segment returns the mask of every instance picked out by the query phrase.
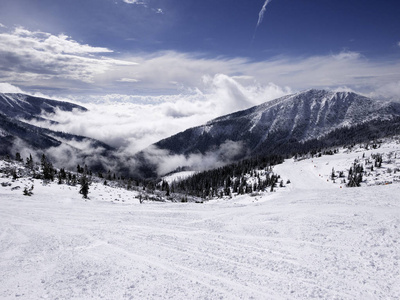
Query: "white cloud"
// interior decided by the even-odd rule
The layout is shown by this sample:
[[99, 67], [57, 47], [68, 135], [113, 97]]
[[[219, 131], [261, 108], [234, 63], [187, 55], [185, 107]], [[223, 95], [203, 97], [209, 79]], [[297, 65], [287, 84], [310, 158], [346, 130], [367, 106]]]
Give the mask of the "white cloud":
[[397, 44], [400, 48], [400, 40]]
[[4, 24], [0, 23], [0, 28], [6, 28], [6, 26]]
[[0, 83], [0, 93], [23, 93], [25, 92], [18, 87], [8, 83]]
[[266, 9], [266, 6], [272, 1], [270, 0], [266, 0], [259, 13], [259, 16], [258, 21], [256, 26], [258, 27], [261, 23], [263, 19]]
[[371, 97], [388, 99], [391, 100], [400, 101], [400, 81], [396, 81], [398, 82], [392, 82], [384, 85], [373, 91], [370, 95]]
[[[211, 58], [201, 54], [170, 51], [151, 53], [140, 53], [133, 55], [114, 53], [112, 49], [82, 44], [63, 34], [55, 35], [43, 32], [32, 31], [19, 27], [6, 33], [0, 33], [0, 80], [33, 92], [37, 92], [39, 86], [43, 93], [65, 96], [66, 93], [103, 95], [117, 93], [126, 95], [133, 94], [149, 94], [154, 95], [177, 94], [198, 88], [203, 91], [209, 87], [203, 78], [211, 78], [215, 81], [222, 80], [217, 84], [230, 85], [232, 80], [244, 86], [264, 86], [272, 82], [280, 87], [289, 87], [294, 90], [301, 90], [309, 88], [333, 88], [345, 86], [360, 92], [370, 92], [388, 84], [400, 81], [400, 61], [371, 61], [359, 53], [348, 51], [326, 55], [303, 57], [289, 57], [281, 56], [262, 61], [252, 61], [244, 57], [217, 57]], [[234, 83], [226, 97], [232, 96], [240, 100], [241, 89], [234, 90]], [[246, 106], [246, 97], [236, 103], [242, 103], [242, 107]], [[231, 79], [218, 77], [218, 74], [224, 74]], [[33, 91], [29, 87], [35, 87]]]
[[122, 67], [134, 65], [135, 63], [103, 57], [98, 54], [111, 53], [114, 51], [101, 47], [95, 47], [85, 44], [81, 44], [62, 34], [57, 36], [42, 32], [36, 31], [30, 31], [19, 27], [8, 33], [0, 33], [0, 77], [4, 81], [15, 83], [36, 85], [34, 84], [42, 84], [54, 87], [54, 83], [64, 87], [71, 85], [70, 81], [87, 82], [94, 82], [95, 77], [116, 66]]
[[122, 82], [134, 83], [139, 82], [139, 80], [132, 78], [122, 78], [117, 81]]
[[113, 50], [101, 47], [94, 47], [87, 45], [83, 45], [73, 40], [68, 36], [63, 34], [59, 34], [58, 36], [52, 35], [48, 33], [37, 31], [30, 31], [25, 29], [21, 27], [17, 27], [11, 34], [2, 34], [1, 38], [9, 42], [15, 41], [10, 46], [20, 45], [24, 45], [26, 47], [30, 47], [36, 50], [43, 51], [56, 54], [57, 53], [80, 54], [98, 53], [102, 53], [113, 52]]
[[154, 146], [149, 147], [144, 154], [146, 159], [157, 165], [157, 173], [161, 176], [173, 171], [179, 166], [182, 167], [190, 167], [196, 171], [201, 171], [220, 167], [228, 163], [232, 162], [237, 155], [241, 154], [244, 149], [243, 142], [235, 142], [227, 139], [220, 147], [214, 150], [206, 152], [205, 154], [192, 154], [187, 156], [183, 155], [172, 155], [165, 150], [159, 149]]
[[148, 92], [162, 94], [166, 92], [175, 93], [183, 87], [195, 88], [202, 86], [204, 76], [213, 77], [217, 74], [225, 74], [241, 83], [257, 83], [265, 84], [272, 81], [279, 86], [289, 86], [296, 91], [311, 88], [332, 88], [346, 86], [363, 93], [371, 89], [375, 89], [387, 83], [400, 80], [400, 61], [370, 61], [359, 53], [346, 51], [327, 55], [304, 57], [288, 57], [282, 56], [263, 61], [251, 61], [245, 58], [205, 58], [199, 55], [179, 53], [171, 51], [131, 57], [127, 60], [138, 62], [136, 66], [121, 71], [117, 69], [107, 73], [108, 78], [112, 77], [125, 78], [134, 78], [141, 82], [134, 87], [143, 93]]
[[361, 58], [361, 54], [356, 52], [347, 51], [344, 51], [332, 56], [337, 60], [356, 60], [360, 58]]
[[122, 1], [128, 4], [144, 4], [144, 2], [140, 0], [124, 0]]

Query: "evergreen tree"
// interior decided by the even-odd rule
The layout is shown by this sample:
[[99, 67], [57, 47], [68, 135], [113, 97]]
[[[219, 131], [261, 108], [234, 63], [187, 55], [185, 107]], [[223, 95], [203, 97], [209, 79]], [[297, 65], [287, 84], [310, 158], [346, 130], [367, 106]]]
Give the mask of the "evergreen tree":
[[336, 177], [334, 168], [332, 168], [331, 176], [331, 180], [335, 180]]
[[58, 175], [58, 184], [62, 184], [62, 177], [60, 172]]
[[166, 188], [165, 186], [166, 193], [166, 197], [169, 197], [170, 195], [170, 188], [168, 182], [166, 182]]
[[33, 170], [34, 163], [33, 160], [31, 153], [28, 158], [26, 160], [26, 165], [29, 169]]
[[358, 187], [360, 186], [363, 179], [363, 173], [364, 171], [363, 166], [354, 162], [352, 167], [350, 167], [349, 171], [347, 187]]
[[19, 152], [16, 152], [16, 156], [15, 157], [16, 161], [21, 162], [24, 160], [22, 159], [21, 156]]
[[41, 160], [41, 164], [43, 176], [44, 181], [45, 180], [49, 180], [53, 181], [54, 179], [55, 170], [53, 167], [52, 163], [48, 161], [45, 155], [43, 153]]
[[85, 173], [83, 174], [80, 179], [80, 188], [81, 186], [79, 193], [83, 195], [83, 198], [87, 199], [88, 198], [89, 188], [89, 180]]
[[71, 185], [74, 186], [75, 186], [77, 182], [77, 178], [75, 174], [73, 174], [71, 178]]

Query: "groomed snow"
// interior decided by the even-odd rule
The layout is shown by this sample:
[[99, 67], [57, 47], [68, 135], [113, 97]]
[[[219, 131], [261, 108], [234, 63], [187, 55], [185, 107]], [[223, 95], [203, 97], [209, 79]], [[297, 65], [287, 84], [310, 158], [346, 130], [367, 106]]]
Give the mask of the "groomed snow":
[[244, 196], [210, 201], [205, 203], [163, 203], [147, 202], [139, 204], [135, 193], [94, 184], [90, 188], [89, 200], [83, 200], [76, 187], [55, 184], [44, 186], [38, 181], [34, 182], [34, 196], [22, 196], [22, 190], [10, 190], [15, 187], [28, 185], [27, 178], [13, 182], [8, 178], [0, 178], [0, 182], [11, 182], [12, 186], [0, 187], [0, 298], [5, 299], [167, 299], [308, 299], [312, 298], [331, 299], [400, 299], [400, 184], [365, 186], [361, 188], [340, 188], [340, 183], [332, 183], [328, 177], [332, 168], [349, 167], [355, 156], [363, 154], [353, 152], [299, 161], [289, 160], [275, 168], [276, 172], [291, 183], [275, 192], [256, 197]]

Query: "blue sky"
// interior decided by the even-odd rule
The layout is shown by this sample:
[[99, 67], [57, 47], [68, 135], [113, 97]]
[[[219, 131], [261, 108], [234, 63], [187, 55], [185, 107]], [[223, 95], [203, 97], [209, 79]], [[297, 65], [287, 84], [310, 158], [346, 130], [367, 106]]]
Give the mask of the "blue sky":
[[0, 0], [0, 92], [21, 92], [84, 103], [90, 110], [90, 114], [70, 116], [61, 113], [55, 118], [60, 122], [57, 129], [96, 138], [116, 146], [123, 146], [130, 154], [159, 140], [192, 126], [199, 125], [215, 117], [252, 106], [291, 93], [311, 88], [321, 88], [356, 91], [372, 97], [400, 99], [400, 1], [393, 0], [200, 0]]
[[[400, 80], [398, 68], [400, 60], [400, 7], [399, 1], [321, 0], [201, 0], [73, 0], [65, 1], [43, 0], [2, 0], [0, 14], [0, 78], [2, 83], [18, 87], [25, 91], [46, 93], [52, 95], [103, 95], [119, 93], [126, 95], [155, 95], [181, 93], [183, 89], [203, 88], [204, 76], [226, 75], [237, 80], [239, 84], [250, 84], [242, 79], [252, 79], [251, 84], [274, 84], [294, 90], [306, 89], [311, 87], [324, 88], [348, 87], [368, 94], [387, 85], [396, 86]], [[262, 7], [266, 4], [262, 20], [256, 27]]]
[[264, 18], [258, 29], [254, 41], [252, 39], [260, 10], [265, 0], [204, 0], [200, 1], [188, 0], [142, 0], [130, 5], [122, 0], [73, 0], [65, 1], [43, 0], [2, 0], [2, 8], [0, 14], [1, 23], [9, 27], [20, 26], [33, 31], [38, 30], [56, 35], [62, 33], [81, 43], [99, 47], [106, 47], [120, 53], [154, 52], [162, 50], [172, 50], [185, 53], [199, 52], [210, 57], [220, 56], [237, 57], [247, 57], [257, 60], [267, 59], [277, 55], [307, 56], [334, 53], [345, 50], [359, 52], [372, 58], [383, 56], [392, 56], [399, 58], [398, 43], [400, 39], [400, 2], [393, 0], [377, 1], [361, 0], [272, 0], [267, 6]]

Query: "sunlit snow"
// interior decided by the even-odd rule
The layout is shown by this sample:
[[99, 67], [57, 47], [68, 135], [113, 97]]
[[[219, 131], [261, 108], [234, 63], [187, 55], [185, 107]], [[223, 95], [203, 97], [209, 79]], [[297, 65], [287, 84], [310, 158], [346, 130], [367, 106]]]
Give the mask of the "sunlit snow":
[[[400, 160], [400, 145], [392, 142], [370, 150], [355, 148], [351, 152], [341, 148], [339, 154], [299, 160], [290, 159], [273, 169], [290, 183], [274, 192], [267, 192], [255, 197], [239, 196], [198, 203], [139, 202], [136, 193], [95, 183], [90, 186], [90, 200], [85, 201], [78, 192], [78, 187], [55, 184], [43, 185], [39, 180], [0, 178], [0, 299], [85, 299], [89, 298], [122, 299], [310, 299], [397, 299], [400, 295], [400, 184], [396, 183], [394, 171]], [[336, 171], [348, 169], [354, 160], [369, 156], [374, 152], [384, 153], [386, 163], [358, 188], [347, 188], [338, 180], [332, 182], [330, 175], [333, 167]], [[32, 197], [22, 196], [22, 187], [35, 184]]]

